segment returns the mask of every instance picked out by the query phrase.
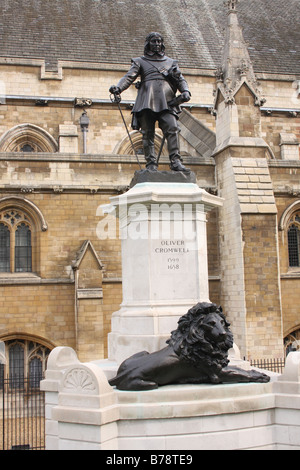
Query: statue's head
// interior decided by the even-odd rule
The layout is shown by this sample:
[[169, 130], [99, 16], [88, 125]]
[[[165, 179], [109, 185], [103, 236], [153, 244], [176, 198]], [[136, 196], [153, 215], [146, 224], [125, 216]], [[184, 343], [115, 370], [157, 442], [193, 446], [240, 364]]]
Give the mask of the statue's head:
[[161, 34], [157, 32], [152, 32], [147, 35], [145, 42], [144, 50], [144, 54], [148, 55], [152, 55], [156, 54], [162, 56], [164, 55], [165, 48], [164, 44], [164, 40]]

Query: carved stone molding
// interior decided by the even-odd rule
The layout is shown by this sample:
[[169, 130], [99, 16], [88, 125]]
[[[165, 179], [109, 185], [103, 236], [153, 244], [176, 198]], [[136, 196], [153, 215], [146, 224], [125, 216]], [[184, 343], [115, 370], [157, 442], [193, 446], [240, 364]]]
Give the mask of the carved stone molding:
[[77, 299], [102, 299], [103, 297], [103, 289], [101, 288], [85, 288], [83, 289], [77, 289]]
[[54, 186], [53, 188], [53, 192], [57, 194], [63, 193], [63, 189], [64, 190], [62, 186]]
[[96, 393], [97, 389], [96, 385], [95, 380], [90, 371], [86, 368], [79, 367], [70, 370], [64, 378], [63, 385], [63, 392], [85, 394], [92, 394]]
[[18, 151], [21, 146], [25, 144], [30, 144], [34, 148], [36, 152], [49, 152], [54, 153], [58, 151], [58, 146], [56, 141], [51, 134], [44, 129], [30, 123], [24, 123], [15, 126], [7, 131], [1, 136], [0, 143], [0, 152], [13, 152]]
[[22, 192], [20, 193], [32, 193], [34, 192], [34, 188], [32, 187], [21, 187], [20, 191]]
[[[279, 230], [282, 231], [287, 229], [288, 225], [289, 222], [294, 212], [298, 211], [300, 208], [300, 199], [298, 199], [288, 206], [284, 211], [281, 216], [279, 224]], [[299, 191], [298, 194], [291, 193], [289, 193], [299, 197], [300, 193]]]
[[[43, 214], [39, 208], [33, 202], [28, 200], [23, 197], [15, 196], [11, 197], [7, 196], [0, 199], [0, 210], [5, 209], [11, 208], [25, 210], [23, 211], [28, 212], [36, 224], [40, 227], [42, 231], [46, 231], [48, 229], [48, 225]], [[20, 189], [22, 193], [33, 192], [34, 188], [24, 188], [24, 187]], [[32, 191], [27, 190], [31, 189]]]
[[90, 107], [93, 103], [92, 99], [84, 98], [75, 98], [74, 101], [74, 106], [79, 107]]

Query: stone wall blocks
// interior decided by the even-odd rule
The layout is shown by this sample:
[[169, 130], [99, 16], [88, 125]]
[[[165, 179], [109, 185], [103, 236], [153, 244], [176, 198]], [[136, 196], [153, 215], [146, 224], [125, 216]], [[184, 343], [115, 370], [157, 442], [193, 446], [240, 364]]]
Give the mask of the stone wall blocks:
[[238, 183], [243, 182], [248, 182], [252, 180], [250, 179], [249, 175], [239, 175], [237, 176], [236, 177], [236, 181], [240, 182]]
[[250, 182], [255, 183], [259, 182], [259, 176], [254, 174], [250, 174], [252, 172], [249, 172], [249, 180]]
[[269, 177], [270, 178], [269, 172], [269, 168], [264, 166], [263, 167], [259, 167], [255, 169], [255, 174], [260, 175], [265, 175]]
[[81, 441], [92, 443], [107, 441], [115, 438], [116, 434], [116, 423], [111, 423], [101, 426], [81, 425], [83, 426], [78, 427], [77, 432], [74, 432], [74, 427], [72, 423], [59, 423], [59, 430], [60, 438], [64, 440], [72, 440], [80, 442]]
[[263, 158], [259, 159], [257, 159], [257, 167], [260, 168], [266, 168], [264, 169], [268, 170], [268, 160]]
[[251, 203], [255, 203], [259, 204], [263, 202], [262, 197], [257, 195], [253, 196], [250, 196], [250, 201]]
[[257, 167], [258, 165], [258, 159], [254, 159], [244, 158], [246, 159], [241, 159], [241, 166], [243, 167], [247, 167], [251, 168], [252, 167]]
[[277, 214], [277, 209], [275, 204], [261, 204], [257, 206], [258, 211], [256, 212], [263, 214], [261, 213], [268, 214], [266, 213], [273, 214]]
[[271, 175], [267, 174], [260, 173], [259, 176], [259, 181], [262, 183], [272, 183], [271, 180], [270, 176]]
[[240, 208], [242, 213], [255, 213], [259, 212], [258, 209], [258, 205], [256, 204], [251, 203], [249, 204], [242, 203], [241, 205], [240, 203]]

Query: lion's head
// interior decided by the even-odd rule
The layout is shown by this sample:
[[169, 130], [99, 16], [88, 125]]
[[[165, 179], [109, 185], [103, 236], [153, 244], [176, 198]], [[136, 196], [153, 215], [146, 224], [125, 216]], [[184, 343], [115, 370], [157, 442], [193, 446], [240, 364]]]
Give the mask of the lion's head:
[[219, 369], [227, 366], [228, 362], [228, 351], [233, 345], [233, 336], [229, 328], [230, 324], [226, 319], [222, 311], [222, 308], [213, 303], [200, 302], [189, 310], [188, 312], [179, 319], [177, 329], [171, 332], [171, 337], [167, 342], [174, 350], [177, 355], [182, 359], [191, 363], [196, 367], [204, 363], [209, 366]]

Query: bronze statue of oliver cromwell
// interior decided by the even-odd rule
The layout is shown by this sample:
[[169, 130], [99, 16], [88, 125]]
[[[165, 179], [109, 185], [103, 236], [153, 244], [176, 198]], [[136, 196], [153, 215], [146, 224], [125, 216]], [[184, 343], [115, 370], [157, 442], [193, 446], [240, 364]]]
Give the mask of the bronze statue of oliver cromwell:
[[[131, 69], [124, 75], [116, 86], [111, 86], [109, 92], [117, 95], [126, 90], [139, 76], [141, 81], [137, 84], [138, 94], [132, 112], [133, 113], [132, 126], [134, 130], [141, 130], [143, 138], [143, 146], [147, 169], [156, 171], [158, 164], [154, 149], [155, 126], [156, 120], [167, 142], [170, 161], [170, 168], [174, 171], [189, 171], [184, 167], [179, 151], [179, 137], [178, 116], [180, 112], [179, 104], [191, 100], [188, 85], [181, 72], [176, 61], [166, 56], [163, 38], [158, 32], [152, 32], [146, 38], [143, 56], [132, 59]], [[176, 97], [177, 90], [182, 94]]]

